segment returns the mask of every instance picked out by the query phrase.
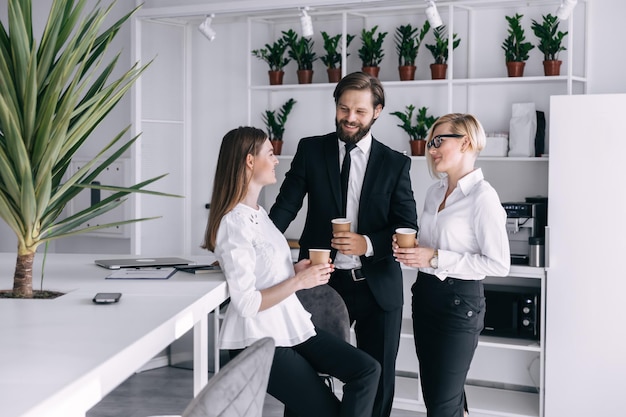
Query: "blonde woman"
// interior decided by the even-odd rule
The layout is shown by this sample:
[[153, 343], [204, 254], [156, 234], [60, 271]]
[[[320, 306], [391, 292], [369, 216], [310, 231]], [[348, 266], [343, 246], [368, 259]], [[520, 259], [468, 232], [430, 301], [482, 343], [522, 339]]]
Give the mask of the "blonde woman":
[[506, 215], [495, 189], [485, 180], [481, 169], [475, 167], [475, 162], [486, 141], [484, 129], [473, 115], [455, 113], [440, 117], [432, 127], [427, 140], [427, 162], [432, 176], [439, 179], [427, 192], [420, 224], [420, 234], [414, 248], [399, 248], [395, 241], [392, 245], [396, 259], [405, 265], [419, 269], [416, 281], [412, 287], [412, 305], [414, 340], [419, 361], [421, 382], [428, 417], [461, 417], [467, 414], [467, 401], [464, 390], [465, 380], [484, 324], [485, 304], [482, 280], [487, 276], [507, 276], [510, 266], [510, 252], [506, 226]]

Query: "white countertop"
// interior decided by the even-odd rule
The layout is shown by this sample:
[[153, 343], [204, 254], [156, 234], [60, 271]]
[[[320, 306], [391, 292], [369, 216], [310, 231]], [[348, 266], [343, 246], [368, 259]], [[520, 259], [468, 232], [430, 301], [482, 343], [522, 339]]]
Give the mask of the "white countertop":
[[[82, 255], [48, 254], [43, 288], [67, 293], [57, 299], [47, 300], [0, 299], [0, 401], [3, 417], [84, 416], [85, 412], [178, 337], [194, 326], [194, 334], [203, 336], [194, 341], [194, 355], [204, 351], [201, 369], [207, 370], [207, 343], [206, 327], [207, 315], [227, 298], [227, 288], [222, 274], [192, 274], [180, 272], [165, 280], [108, 280], [104, 278], [112, 272], [94, 264], [92, 260], [107, 257], [102, 255]], [[0, 253], [0, 289], [11, 289], [16, 255], [8, 253]], [[97, 305], [91, 301], [96, 292], [122, 292], [122, 297], [117, 304]], [[44, 255], [38, 254], [35, 259], [33, 287], [39, 289], [40, 267]], [[194, 378], [194, 391], [198, 392], [207, 381], [207, 373], [200, 371]], [[197, 262], [209, 262], [208, 258], [190, 257]]]

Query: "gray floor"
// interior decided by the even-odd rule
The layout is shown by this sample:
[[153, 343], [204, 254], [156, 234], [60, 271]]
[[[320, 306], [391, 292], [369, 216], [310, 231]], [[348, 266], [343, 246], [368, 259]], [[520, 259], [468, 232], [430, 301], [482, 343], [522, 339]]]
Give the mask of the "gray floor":
[[[132, 376], [87, 413], [87, 417], [142, 417], [164, 415], [181, 414], [192, 397], [192, 371], [173, 367], [164, 367], [139, 373]], [[265, 403], [263, 417], [283, 417], [283, 405], [268, 394]], [[415, 417], [424, 416], [423, 414], [398, 410], [393, 410], [391, 417]]]

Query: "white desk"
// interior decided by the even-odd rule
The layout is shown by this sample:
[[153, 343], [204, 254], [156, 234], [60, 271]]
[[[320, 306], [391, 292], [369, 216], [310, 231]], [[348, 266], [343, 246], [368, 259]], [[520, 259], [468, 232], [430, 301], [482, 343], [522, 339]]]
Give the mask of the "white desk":
[[[0, 299], [0, 414], [5, 417], [81, 417], [104, 397], [168, 345], [193, 327], [194, 331], [194, 396], [203, 388], [208, 379], [208, 343], [207, 326], [208, 314], [228, 298], [226, 283], [222, 274], [191, 274], [178, 272], [167, 280], [108, 280], [104, 278], [111, 272], [92, 263], [94, 259], [120, 256], [48, 254], [43, 289], [65, 292], [64, 296], [51, 300]], [[16, 255], [12, 253], [0, 253], [0, 289], [12, 289]], [[96, 305], [91, 300], [96, 292], [119, 292], [123, 294], [119, 304]], [[39, 289], [40, 274], [43, 255], [38, 254], [35, 259], [32, 287]], [[209, 258], [191, 257], [198, 262], [208, 262]]]

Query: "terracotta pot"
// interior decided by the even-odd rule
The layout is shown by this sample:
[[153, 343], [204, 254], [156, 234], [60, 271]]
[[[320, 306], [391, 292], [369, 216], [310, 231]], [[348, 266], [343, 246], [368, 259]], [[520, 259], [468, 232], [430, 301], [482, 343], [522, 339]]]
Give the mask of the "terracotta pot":
[[415, 79], [416, 66], [400, 66], [398, 67], [399, 73], [399, 77], [401, 81], [411, 81]]
[[328, 79], [330, 83], [337, 83], [341, 78], [341, 71], [342, 71], [341, 67], [337, 68], [329, 68], [327, 69]]
[[378, 78], [380, 67], [376, 66], [368, 66], [366, 67], [362, 67], [362, 71], [374, 77]]
[[425, 154], [426, 144], [426, 140], [410, 140], [409, 143], [410, 141], [411, 152], [412, 156], [424, 156]]
[[431, 72], [431, 76], [433, 80], [438, 79], [446, 79], [447, 64], [431, 64], [430, 66]]
[[269, 77], [269, 81], [270, 85], [282, 85], [283, 81], [284, 71], [274, 71], [270, 70], [269, 72], [268, 70]]
[[313, 75], [313, 70], [297, 70], [297, 76], [299, 84], [308, 84], [312, 83]]
[[281, 140], [272, 140], [269, 142], [271, 142], [273, 149], [274, 156], [275, 155], [279, 155], [281, 154], [283, 141]]
[[544, 75], [547, 76], [556, 76], [560, 75], [560, 67], [563, 61], [559, 60], [549, 60], [547, 61], [543, 61], [544, 71]]
[[520, 62], [512, 61], [510, 62], [506, 62], [508, 77], [522, 77], [524, 72], [525, 62]]

